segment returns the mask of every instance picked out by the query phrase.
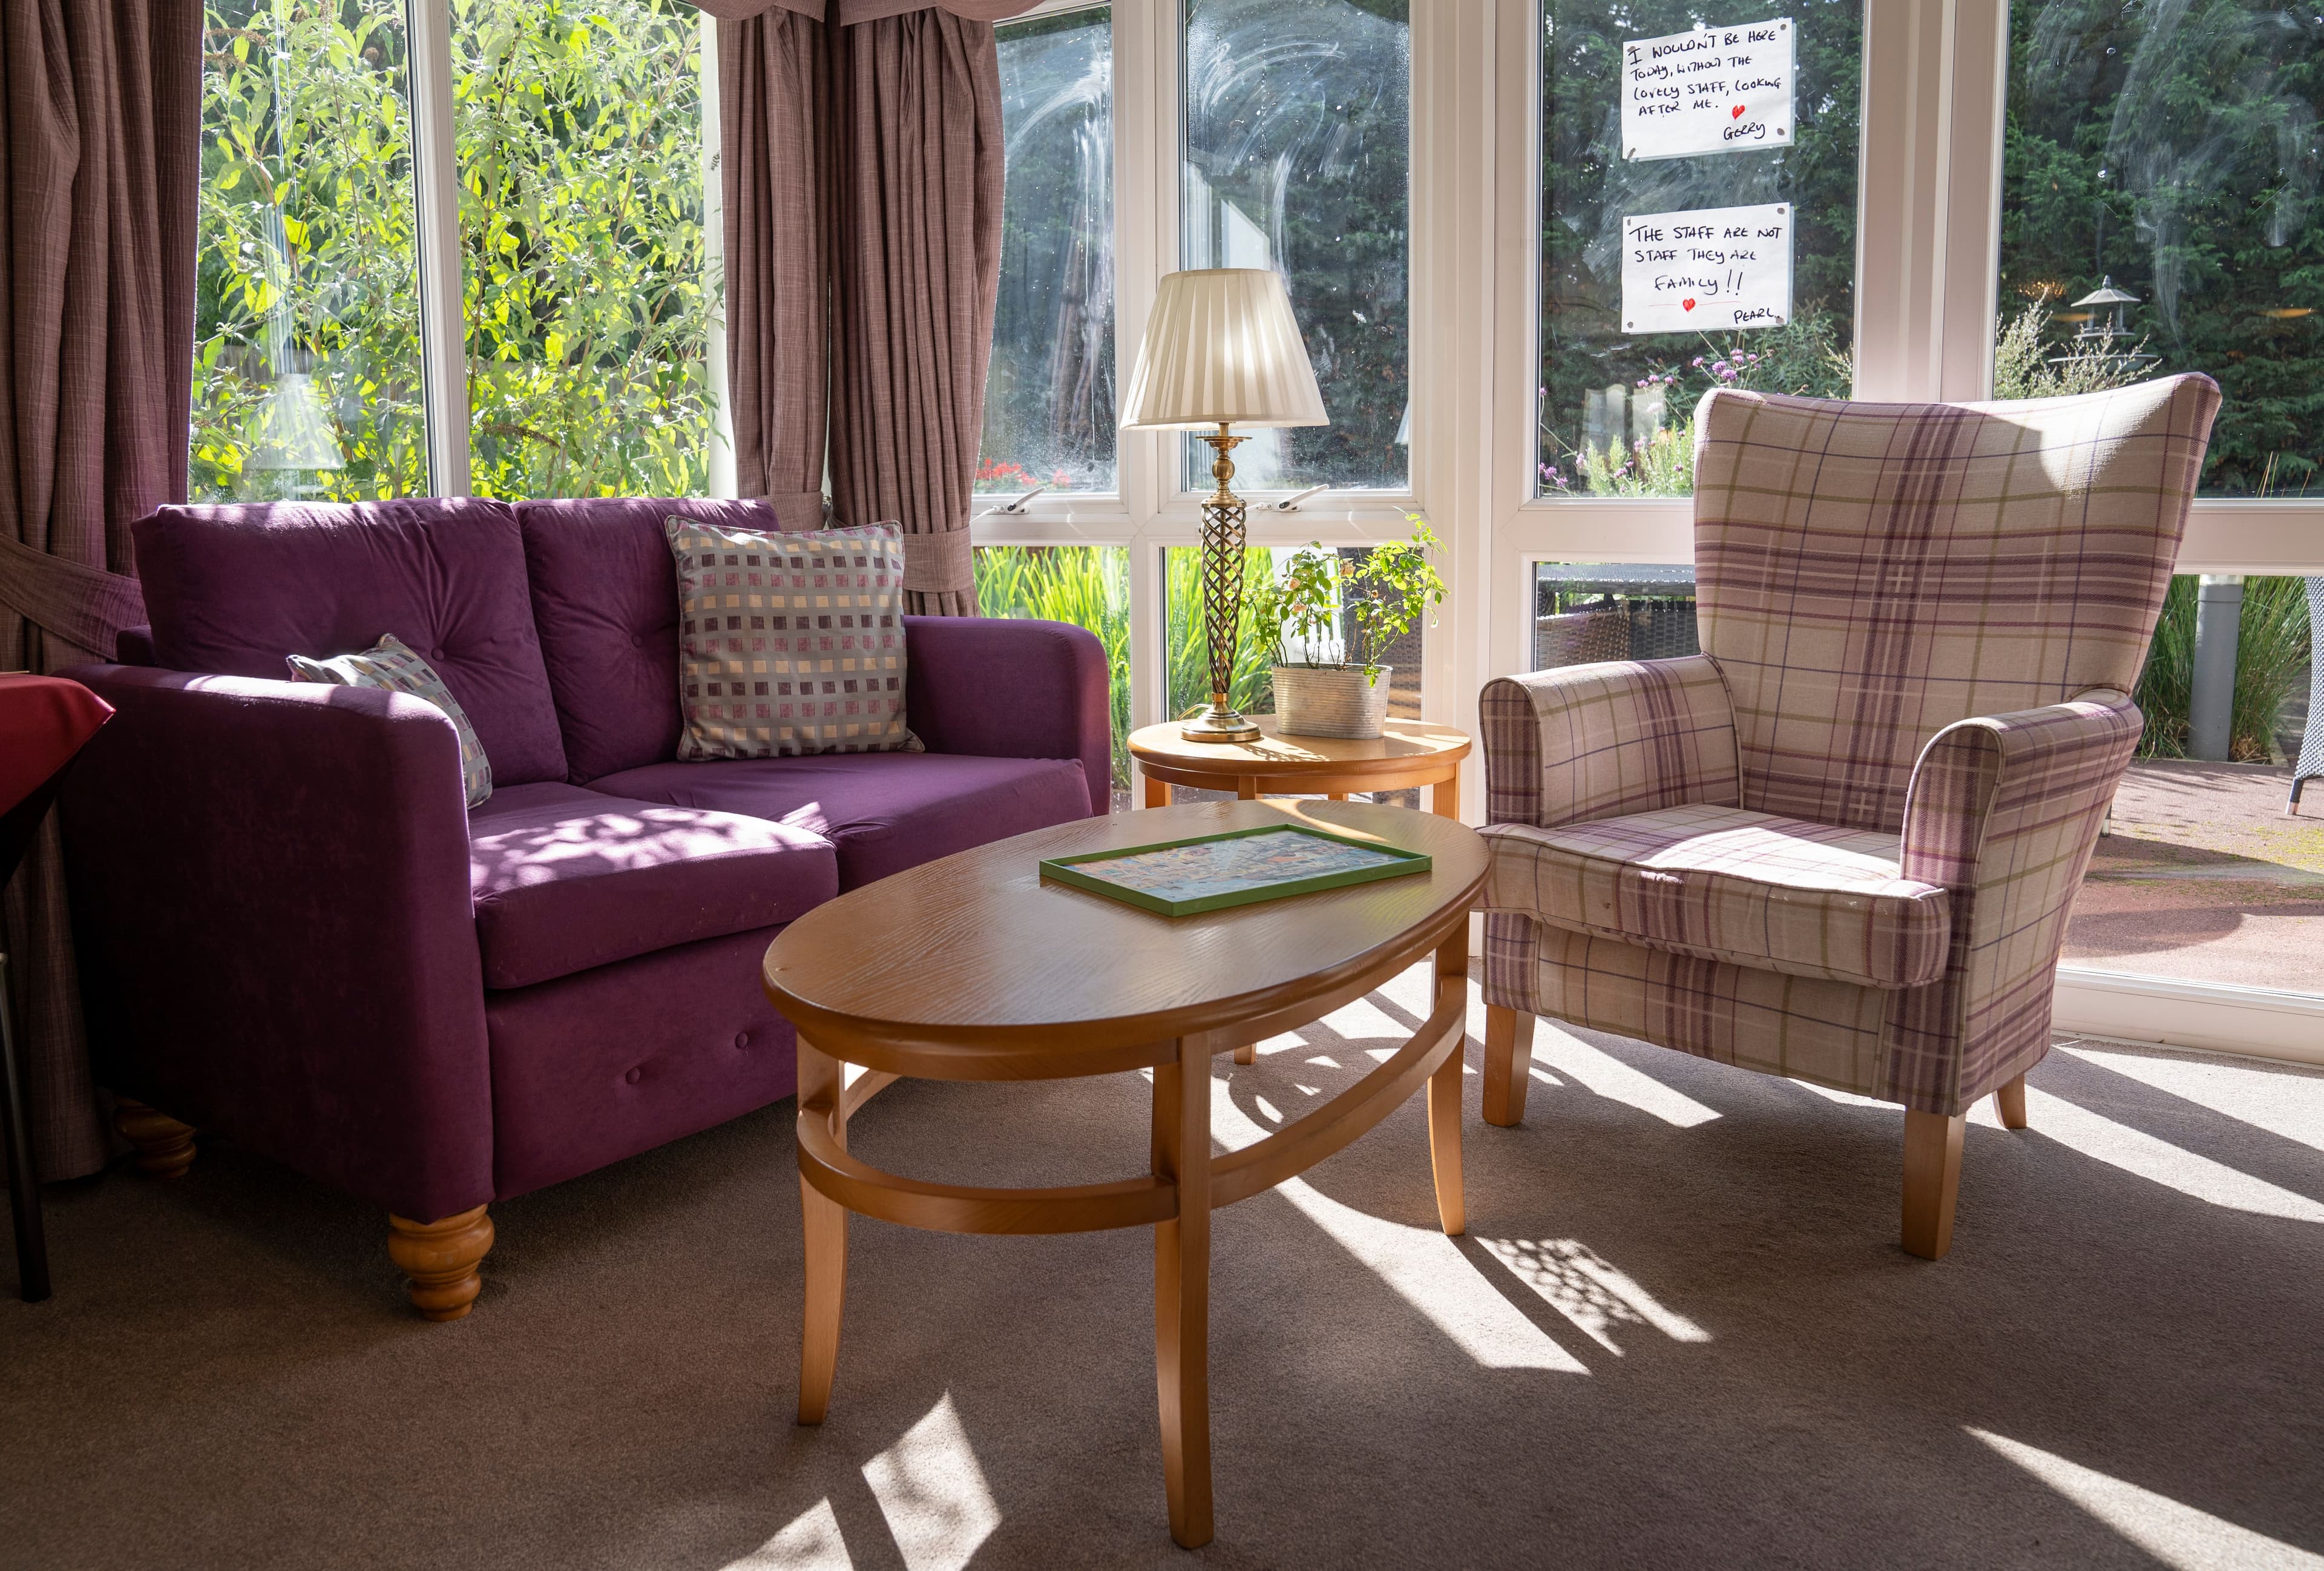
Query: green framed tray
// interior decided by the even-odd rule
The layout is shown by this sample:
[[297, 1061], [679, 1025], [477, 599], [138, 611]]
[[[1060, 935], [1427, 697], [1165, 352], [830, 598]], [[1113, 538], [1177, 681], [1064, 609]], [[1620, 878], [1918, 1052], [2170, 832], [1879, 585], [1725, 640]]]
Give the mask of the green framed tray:
[[[1045, 877], [1165, 916], [1185, 916], [1425, 872], [1433, 866], [1430, 855], [1384, 844], [1331, 833], [1302, 824], [1284, 823], [1044, 860], [1038, 865]], [[1274, 867], [1281, 875], [1273, 877], [1265, 853], [1219, 857], [1184, 855], [1195, 847], [1287, 835], [1301, 842], [1275, 848]], [[1119, 864], [1148, 858], [1143, 867], [1095, 867], [1092, 864]]]

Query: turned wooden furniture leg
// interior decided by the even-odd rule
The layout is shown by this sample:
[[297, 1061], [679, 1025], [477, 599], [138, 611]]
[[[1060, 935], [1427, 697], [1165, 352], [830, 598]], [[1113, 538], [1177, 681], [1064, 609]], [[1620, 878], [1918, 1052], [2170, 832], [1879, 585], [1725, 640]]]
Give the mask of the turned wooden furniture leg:
[[482, 1287], [477, 1268], [494, 1243], [494, 1228], [483, 1205], [439, 1220], [424, 1224], [391, 1214], [388, 1249], [392, 1259], [407, 1277], [409, 1297], [424, 1318], [439, 1323], [466, 1317]]
[[[802, 1173], [800, 1179], [805, 1250], [805, 1295], [798, 1420], [802, 1425], [820, 1424], [826, 1415], [838, 1355], [847, 1260], [847, 1212], [844, 1206], [816, 1190]], [[841, 1062], [814, 1048], [803, 1037], [797, 1043], [799, 1120], [830, 1120], [843, 1093], [844, 1070]], [[845, 1123], [840, 1120], [833, 1130], [835, 1141], [844, 1150]]]
[[1436, 782], [1432, 789], [1431, 809], [1435, 815], [1457, 819], [1460, 816], [1459, 799], [1459, 780], [1457, 772], [1452, 778]]
[[1170, 806], [1171, 793], [1169, 782], [1147, 774], [1144, 778], [1144, 789], [1143, 806], [1149, 809]]
[[1205, 1038], [1180, 1039], [1176, 1061], [1157, 1067], [1153, 1084], [1151, 1170], [1176, 1187], [1176, 1215], [1156, 1225], [1156, 1362], [1168, 1518], [1174, 1540], [1185, 1548], [1200, 1548], [1213, 1537], [1207, 1370], [1208, 1283], [1211, 1234], [1210, 1052]]
[[1483, 1118], [1495, 1126], [1510, 1127], [1521, 1123], [1525, 1113], [1529, 1079], [1530, 1052], [1537, 1017], [1489, 1003], [1486, 1012], [1485, 1065], [1483, 1081]]
[[1966, 1119], [1963, 1115], [1942, 1116], [1907, 1108], [1905, 1115], [1902, 1243], [1907, 1252], [1931, 1261], [1943, 1258], [1950, 1245]]
[[[1465, 1204], [1462, 1162], [1462, 1113], [1465, 1056], [1465, 1033], [1429, 1079], [1425, 1094], [1435, 1194], [1443, 1231], [1449, 1235], [1460, 1235], [1465, 1232]], [[1467, 983], [1468, 925], [1464, 920], [1435, 954], [1435, 995], [1439, 1010], [1449, 1001], [1464, 1003]]]
[[2021, 1131], [2027, 1127], [2024, 1076], [2020, 1075], [1997, 1087], [1994, 1093], [1999, 1117], [2005, 1128]]
[[186, 1173], [196, 1155], [193, 1128], [142, 1103], [124, 1097], [116, 1097], [115, 1127], [137, 1148], [139, 1168], [150, 1176], [174, 1179]]

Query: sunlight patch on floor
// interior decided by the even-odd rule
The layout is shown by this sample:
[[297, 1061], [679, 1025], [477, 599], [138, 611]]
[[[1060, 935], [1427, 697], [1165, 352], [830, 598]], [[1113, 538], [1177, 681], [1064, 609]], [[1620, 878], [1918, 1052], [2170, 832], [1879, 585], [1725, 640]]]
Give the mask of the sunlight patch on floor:
[[[1435, 1229], [1405, 1226], [1347, 1206], [1296, 1177], [1270, 1190], [1293, 1205], [1483, 1368], [1540, 1369], [1587, 1374], [1587, 1366], [1540, 1329], [1482, 1277], [1450, 1238]], [[1239, 1148], [1271, 1133], [1233, 1104], [1224, 1082], [1213, 1082], [1213, 1131], [1229, 1148]], [[1417, 1195], [1433, 1196], [1431, 1174], [1425, 1158], [1415, 1162], [1411, 1178]]]
[[862, 1469], [909, 1571], [964, 1571], [980, 1546], [1000, 1523], [1000, 1513], [948, 1391], [936, 1407], [892, 1446], [877, 1455]]
[[2109, 1049], [2089, 1042], [2061, 1044], [2057, 1050], [2280, 1137], [2324, 1151], [2324, 1076], [2275, 1070], [2261, 1065], [2232, 1066], [2194, 1058]]
[[2265, 1536], [2137, 1485], [2102, 1474], [2034, 1446], [1970, 1427], [1966, 1431], [2175, 1571], [2216, 1571], [2262, 1566], [2324, 1571], [2324, 1557]]
[[1679, 1128], [1689, 1128], [1719, 1118], [1718, 1112], [1560, 1029], [1555, 1022], [1544, 1018], [1536, 1028], [1533, 1058], [1601, 1096], [1622, 1103]]
[[1479, 1238], [1480, 1243], [1540, 1298], [1600, 1345], [1618, 1356], [1624, 1352], [1610, 1334], [1617, 1326], [1648, 1326], [1677, 1342], [1698, 1343], [1712, 1340], [1710, 1333], [1688, 1317], [1666, 1308], [1642, 1286], [1579, 1241]]
[[722, 1571], [853, 1571], [852, 1561], [846, 1550], [835, 1513], [827, 1496], [751, 1554], [728, 1564]]
[[2032, 1131], [2090, 1158], [2210, 1204], [2258, 1215], [2324, 1224], [2324, 1205], [2112, 1120], [2028, 1085], [2028, 1120]]

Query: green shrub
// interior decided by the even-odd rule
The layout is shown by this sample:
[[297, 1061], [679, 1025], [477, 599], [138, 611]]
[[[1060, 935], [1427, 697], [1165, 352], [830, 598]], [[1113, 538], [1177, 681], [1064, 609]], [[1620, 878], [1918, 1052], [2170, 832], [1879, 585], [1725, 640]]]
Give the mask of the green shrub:
[[[2307, 676], [2310, 633], [2302, 579], [2296, 578], [2246, 578], [2239, 626], [2229, 755], [2236, 762], [2265, 762], [2270, 756], [2276, 717]], [[2180, 575], [2171, 580], [2160, 624], [2134, 697], [2145, 716], [2139, 757], [2186, 758], [2190, 744], [2193, 659], [2199, 579]]]
[[1112, 748], [1112, 785], [1119, 790], [1130, 786], [1130, 628], [1126, 552], [1120, 547], [993, 546], [976, 549], [973, 557], [979, 612], [988, 617], [1023, 617], [1067, 623], [1085, 628], [1099, 637], [1109, 670]]

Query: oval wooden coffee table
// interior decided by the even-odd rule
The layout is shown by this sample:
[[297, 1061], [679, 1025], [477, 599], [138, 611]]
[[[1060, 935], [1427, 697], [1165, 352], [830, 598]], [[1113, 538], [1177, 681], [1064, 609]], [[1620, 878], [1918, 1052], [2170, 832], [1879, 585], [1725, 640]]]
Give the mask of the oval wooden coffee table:
[[[1460, 1147], [1469, 907], [1482, 890], [1488, 861], [1481, 838], [1457, 821], [1369, 803], [1236, 801], [1190, 805], [1065, 824], [973, 849], [876, 882], [813, 910], [773, 939], [762, 963], [767, 996], [798, 1028], [798, 1156], [807, 1252], [798, 1421], [822, 1421], [838, 1359], [849, 1214], [959, 1233], [1047, 1234], [1150, 1225], [1155, 1228], [1157, 1370], [1169, 1526], [1180, 1545], [1197, 1547], [1213, 1537], [1207, 1365], [1210, 1213], [1295, 1177], [1372, 1128], [1425, 1081], [1436, 1204], [1446, 1234], [1464, 1230]], [[847, 1121], [871, 1095], [900, 1077], [991, 1082], [1093, 1076], [1153, 1069], [1151, 1138], [1133, 1176], [1064, 1188], [987, 1188], [927, 1182], [872, 1169], [847, 1152]], [[1429, 854], [1430, 872], [1183, 918], [1167, 918], [1039, 877], [1040, 859], [1295, 820]], [[1210, 1134], [1213, 1058], [1321, 1018], [1434, 954], [1433, 1012], [1405, 1045], [1346, 1091], [1253, 1144], [1213, 1158]]]
[[1144, 806], [1168, 806], [1170, 784], [1234, 792], [1244, 800], [1274, 794], [1320, 793], [1336, 799], [1350, 794], [1433, 786], [1432, 811], [1448, 818], [1458, 817], [1458, 780], [1462, 763], [1471, 750], [1471, 737], [1456, 727], [1406, 719], [1388, 720], [1381, 738], [1359, 740], [1279, 734], [1273, 715], [1250, 716], [1263, 734], [1258, 741], [1238, 744], [1199, 743], [1185, 739], [1176, 722], [1146, 726], [1133, 733], [1127, 746], [1145, 781]]

